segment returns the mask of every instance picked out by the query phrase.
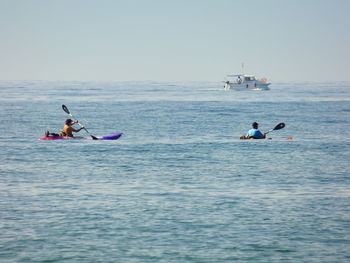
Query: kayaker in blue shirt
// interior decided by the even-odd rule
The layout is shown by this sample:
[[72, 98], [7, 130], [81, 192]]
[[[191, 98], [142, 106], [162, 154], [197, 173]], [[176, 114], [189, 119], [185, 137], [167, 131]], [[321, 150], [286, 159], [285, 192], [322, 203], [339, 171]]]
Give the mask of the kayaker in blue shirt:
[[261, 139], [265, 139], [266, 135], [265, 131], [263, 134], [258, 128], [258, 125], [260, 125], [256, 122], [255, 121], [252, 125], [252, 129], [249, 130], [246, 136], [246, 138]]

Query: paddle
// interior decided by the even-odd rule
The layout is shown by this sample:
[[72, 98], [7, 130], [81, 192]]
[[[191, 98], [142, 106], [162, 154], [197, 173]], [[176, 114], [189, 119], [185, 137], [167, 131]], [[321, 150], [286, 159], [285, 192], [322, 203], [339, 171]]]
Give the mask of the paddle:
[[[82, 125], [78, 122], [77, 122], [79, 126], [83, 128], [92, 138], [94, 140], [98, 140], [98, 138], [90, 134], [88, 130]], [[62, 109], [74, 119], [76, 119], [70, 112], [66, 106], [64, 105], [62, 105]]]
[[280, 123], [277, 125], [272, 129], [266, 132], [266, 134], [267, 134], [272, 131], [277, 130], [283, 129], [285, 127], [285, 123]]

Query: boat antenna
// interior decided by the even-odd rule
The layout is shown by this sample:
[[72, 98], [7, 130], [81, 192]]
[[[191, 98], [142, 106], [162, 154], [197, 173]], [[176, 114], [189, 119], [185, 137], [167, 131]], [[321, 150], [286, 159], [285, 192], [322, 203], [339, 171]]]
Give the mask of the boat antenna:
[[244, 75], [244, 62], [241, 63], [242, 69], [242, 75]]

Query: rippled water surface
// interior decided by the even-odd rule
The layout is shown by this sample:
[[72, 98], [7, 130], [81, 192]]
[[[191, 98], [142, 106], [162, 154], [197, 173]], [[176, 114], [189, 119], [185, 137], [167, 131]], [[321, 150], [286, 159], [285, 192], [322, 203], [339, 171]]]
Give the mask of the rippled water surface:
[[[269, 91], [224, 91], [220, 84], [201, 82], [182, 83], [134, 82], [51, 82], [35, 81], [9, 82], [1, 81], [0, 89], [0, 262], [252, 262], [350, 262], [350, 179], [349, 175], [350, 145], [350, 83], [274, 83]], [[66, 104], [74, 116], [96, 136], [123, 132], [124, 136], [116, 141], [73, 140], [67, 141], [38, 141], [46, 129], [58, 133], [68, 115], [60, 107]], [[246, 133], [253, 121], [259, 122], [261, 130], [267, 131], [280, 122], [286, 122], [285, 129], [269, 133], [272, 140], [239, 140], [239, 136]]]

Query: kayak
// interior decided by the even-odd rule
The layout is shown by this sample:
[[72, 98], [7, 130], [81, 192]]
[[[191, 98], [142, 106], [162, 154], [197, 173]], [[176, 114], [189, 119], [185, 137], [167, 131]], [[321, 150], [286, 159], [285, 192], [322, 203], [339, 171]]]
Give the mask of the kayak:
[[267, 138], [269, 137], [263, 138], [256, 138], [250, 137], [243, 135], [239, 137], [241, 138], [239, 139], [246, 140], [256, 140], [269, 139], [273, 139], [271, 138]]
[[[268, 138], [270, 137], [266, 138], [257, 139], [250, 137], [248, 137], [243, 135], [239, 137], [241, 138], [239, 139], [244, 140], [262, 140], [266, 139], [270, 140], [273, 138]], [[286, 137], [288, 138], [283, 138], [286, 140], [293, 140], [293, 137]]]
[[[47, 137], [43, 137], [38, 140], [67, 140], [84, 139], [92, 139], [92, 137], [75, 137], [57, 136], [51, 136]], [[108, 135], [104, 136], [100, 136], [96, 137], [98, 141], [99, 140], [116, 140], [120, 138], [123, 134], [124, 133], [118, 133], [116, 134]]]

